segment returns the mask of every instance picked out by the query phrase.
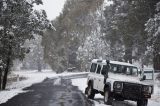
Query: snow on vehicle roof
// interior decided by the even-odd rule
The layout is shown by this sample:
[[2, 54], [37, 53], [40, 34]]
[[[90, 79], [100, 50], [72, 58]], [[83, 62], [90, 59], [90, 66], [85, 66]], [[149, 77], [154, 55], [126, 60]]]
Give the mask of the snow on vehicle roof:
[[[110, 63], [113, 64], [123, 65], [127, 66], [131, 66], [136, 67], [135, 65], [129, 63], [116, 61], [109, 60]], [[106, 64], [106, 60], [94, 59], [93, 58], [92, 63], [102, 62], [100, 63], [105, 64]]]
[[154, 69], [152, 68], [145, 68], [142, 70], [147, 71], [154, 71]]

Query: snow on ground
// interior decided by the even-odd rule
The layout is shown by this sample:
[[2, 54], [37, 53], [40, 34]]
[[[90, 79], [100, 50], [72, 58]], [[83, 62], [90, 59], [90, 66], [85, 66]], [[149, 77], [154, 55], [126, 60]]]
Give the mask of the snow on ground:
[[[83, 73], [71, 73], [65, 72], [61, 74], [57, 74], [50, 70], [44, 70], [41, 72], [37, 72], [36, 70], [34, 71], [17, 71], [13, 73], [20, 76], [26, 77], [28, 79], [24, 80], [15, 82], [14, 81], [11, 85], [7, 86], [7, 90], [3, 91], [0, 91], [0, 104], [3, 103], [5, 103], [9, 99], [20, 93], [24, 93], [28, 91], [22, 91], [23, 88], [31, 86], [33, 84], [41, 82], [46, 78], [57, 78], [57, 80], [53, 83], [55, 84], [59, 84], [60, 80], [59, 81], [59, 77], [63, 76], [67, 76], [81, 74], [85, 74]], [[149, 101], [149, 105], [147, 106], [159, 106], [160, 104], [160, 84], [159, 86], [160, 82], [155, 82], [154, 93]], [[79, 87], [79, 88], [84, 94], [85, 89], [87, 85], [87, 83], [86, 85], [87, 79], [85, 78], [80, 78], [76, 79], [72, 79], [72, 84]], [[107, 106], [103, 104], [103, 96], [102, 96], [99, 94], [98, 93], [95, 97], [95, 98], [94, 102], [96, 106]], [[128, 103], [134, 104], [136, 104], [132, 102], [130, 102]], [[135, 106], [137, 105], [132, 105]]]
[[[72, 79], [72, 83], [74, 86], [78, 86], [80, 90], [84, 93], [85, 91], [86, 86], [87, 88], [87, 78], [81, 78], [79, 79]], [[102, 101], [98, 101], [98, 99], [103, 100], [103, 96], [99, 95], [101, 94], [96, 94], [95, 97], [96, 101], [94, 101], [95, 105], [98, 106], [107, 106], [102, 103], [100, 102]], [[109, 105], [108, 104], [108, 106], [109, 106]]]
[[[152, 96], [152, 97], [149, 101], [148, 106], [160, 106], [160, 86], [158, 86], [158, 82], [156, 82], [155, 85], [154, 90], [155, 90], [153, 95]], [[84, 93], [85, 89], [87, 86], [87, 78], [82, 78], [78, 79], [72, 79], [72, 83], [74, 86], [78, 86], [80, 90]], [[97, 94], [96, 93], [94, 102], [96, 106], [105, 106], [107, 105], [104, 105], [103, 100], [103, 96], [99, 95], [101, 94]], [[131, 104], [129, 106], [131, 105], [136, 106], [136, 103], [132, 101], [128, 101], [124, 104]]]
[[5, 103], [7, 101], [9, 101], [7, 100], [15, 96], [20, 93], [24, 93], [28, 91], [21, 91], [23, 90], [18, 88], [16, 89], [3, 91], [0, 92], [1, 97], [0, 95], [0, 104], [3, 103]]
[[4, 91], [0, 91], [0, 104], [3, 103], [5, 103], [9, 99], [15, 96], [20, 93], [24, 93], [23, 89], [22, 91], [23, 88], [31, 86], [32, 84], [41, 82], [47, 77], [55, 77], [56, 75], [55, 73], [48, 70], [46, 70], [42, 72], [32, 71], [17, 71], [13, 73], [20, 76], [26, 77], [27, 79], [25, 80], [14, 82], [5, 89], [8, 89]]
[[31, 86], [32, 84], [42, 82], [46, 77], [51, 78], [56, 76], [56, 73], [53, 72], [49, 70], [45, 70], [42, 72], [38, 72], [35, 70], [33, 71], [18, 71], [14, 72], [14, 74], [27, 78], [27, 80], [17, 81], [19, 82], [14, 82], [6, 88], [10, 90], [12, 89], [21, 88], [23, 89], [23, 88]]
[[[160, 104], [160, 82], [159, 81], [155, 81], [154, 88], [154, 95], [153, 93], [151, 100], [153, 101], [150, 101], [150, 104], [157, 104], [154, 106], [159, 106]], [[154, 101], [156, 103], [151, 102]]]
[[[61, 76], [73, 75], [77, 74], [75, 75], [79, 74], [83, 74], [85, 73], [80, 73], [76, 72], [78, 73], [65, 72], [61, 74], [57, 74], [51, 70], [44, 70], [41, 72], [39, 72], [36, 70], [32, 71], [17, 71], [13, 72], [15, 75], [27, 78], [26, 80], [18, 81], [17, 79], [17, 82], [14, 82], [8, 86], [7, 87], [5, 91], [0, 91], [0, 104], [3, 103], [7, 102], [8, 100], [9, 99], [19, 94], [20, 93], [24, 93], [28, 91], [24, 91], [21, 89], [31, 86], [33, 84], [42, 82], [45, 78], [57, 78]], [[58, 79], [57, 82], [54, 83], [57, 84], [59, 83]]]
[[87, 88], [87, 78], [82, 78], [78, 79], [72, 79], [72, 84], [79, 87], [79, 88], [84, 94], [85, 90], [86, 86]]

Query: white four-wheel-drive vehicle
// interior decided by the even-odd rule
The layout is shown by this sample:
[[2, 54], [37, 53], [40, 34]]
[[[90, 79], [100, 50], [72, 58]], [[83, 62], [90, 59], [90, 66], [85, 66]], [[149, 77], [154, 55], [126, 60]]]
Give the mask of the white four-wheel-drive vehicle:
[[151, 95], [153, 91], [153, 86], [142, 83], [141, 80], [145, 80], [145, 77], [144, 77], [140, 79], [138, 76], [139, 72], [137, 67], [131, 64], [123, 62], [113, 61], [105, 60], [94, 59], [92, 62], [89, 75], [88, 74], [87, 85], [88, 85], [85, 91], [85, 93], [89, 99], [94, 99], [95, 94], [99, 93], [103, 95], [104, 97], [104, 103], [110, 105], [111, 105], [113, 100], [123, 101], [124, 100], [128, 100], [137, 101], [137, 106], [147, 106], [148, 100], [148, 98], [151, 98]]

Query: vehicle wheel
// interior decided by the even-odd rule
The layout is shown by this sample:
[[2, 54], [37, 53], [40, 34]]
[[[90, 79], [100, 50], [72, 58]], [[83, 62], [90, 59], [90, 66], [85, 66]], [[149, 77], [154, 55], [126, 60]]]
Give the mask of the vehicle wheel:
[[112, 105], [113, 99], [111, 96], [111, 94], [109, 90], [110, 89], [106, 89], [104, 92], [104, 103], [108, 105]]
[[88, 87], [86, 87], [85, 90], [85, 95], [87, 95], [88, 89]]
[[122, 98], [115, 98], [116, 101], [124, 101], [124, 99]]
[[137, 101], [137, 106], [147, 106], [148, 102], [148, 100], [146, 99], [142, 100]]
[[94, 99], [95, 93], [92, 85], [90, 84], [89, 84], [85, 91], [86, 94], [89, 99]]

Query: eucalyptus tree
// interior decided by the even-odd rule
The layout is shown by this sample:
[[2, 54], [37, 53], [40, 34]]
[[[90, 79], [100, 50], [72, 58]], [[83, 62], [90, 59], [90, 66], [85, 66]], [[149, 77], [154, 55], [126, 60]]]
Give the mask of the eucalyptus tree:
[[1, 0], [0, 3], [0, 27], [0, 47], [1, 73], [3, 72], [4, 73], [2, 77], [1, 75], [2, 87], [2, 89], [5, 89], [7, 81], [8, 72], [11, 71], [11, 67], [13, 63], [13, 60], [18, 59], [22, 60], [25, 56], [25, 54], [29, 52], [29, 48], [26, 48], [23, 46], [26, 40], [29, 40], [34, 38], [33, 34], [43, 35], [43, 31], [48, 27], [48, 21], [46, 18], [46, 14], [44, 10], [40, 11], [37, 11], [33, 9], [34, 4], [38, 4], [36, 5], [42, 4], [42, 1], [40, 0]]
[[[142, 60], [142, 63], [145, 63], [145, 52], [147, 49], [147, 34], [145, 30], [145, 24], [148, 19], [152, 16], [153, 12], [154, 5], [157, 0], [153, 1], [155, 2], [148, 0], [112, 0], [113, 2], [114, 3], [110, 6], [106, 7], [104, 14], [106, 20], [104, 26], [102, 23], [102, 30], [105, 34], [106, 41], [110, 42], [112, 48], [113, 47], [118, 48], [114, 45], [120, 44], [118, 45], [121, 45], [122, 51], [120, 51], [124, 54], [123, 59], [127, 62], [133, 63], [133, 60]], [[114, 51], [117, 52], [117, 50]]]
[[[92, 21], [93, 17], [91, 18], [91, 14], [95, 12], [99, 6], [101, 6], [104, 0], [67, 0], [64, 6], [64, 8], [61, 14], [52, 22], [53, 30], [49, 30], [46, 32], [46, 36], [44, 36], [43, 41], [43, 45], [45, 49], [44, 51], [45, 59], [52, 68], [53, 70], [57, 70], [57, 72], [61, 72], [71, 67], [79, 67], [79, 63], [77, 60], [77, 52], [80, 45], [83, 45], [86, 39], [86, 37], [91, 35], [93, 30], [93, 25]], [[52, 44], [52, 48], [51, 46]]]
[[160, 62], [160, 22], [159, 24], [160, 20], [160, 2], [158, 2], [156, 6], [156, 9], [155, 9], [157, 13], [154, 14], [154, 17], [150, 18], [146, 24], [146, 30], [148, 33], [148, 40], [147, 38], [148, 44], [148, 50], [149, 54], [151, 52], [153, 56], [154, 69], [156, 70], [160, 70], [160, 64], [159, 66]]

